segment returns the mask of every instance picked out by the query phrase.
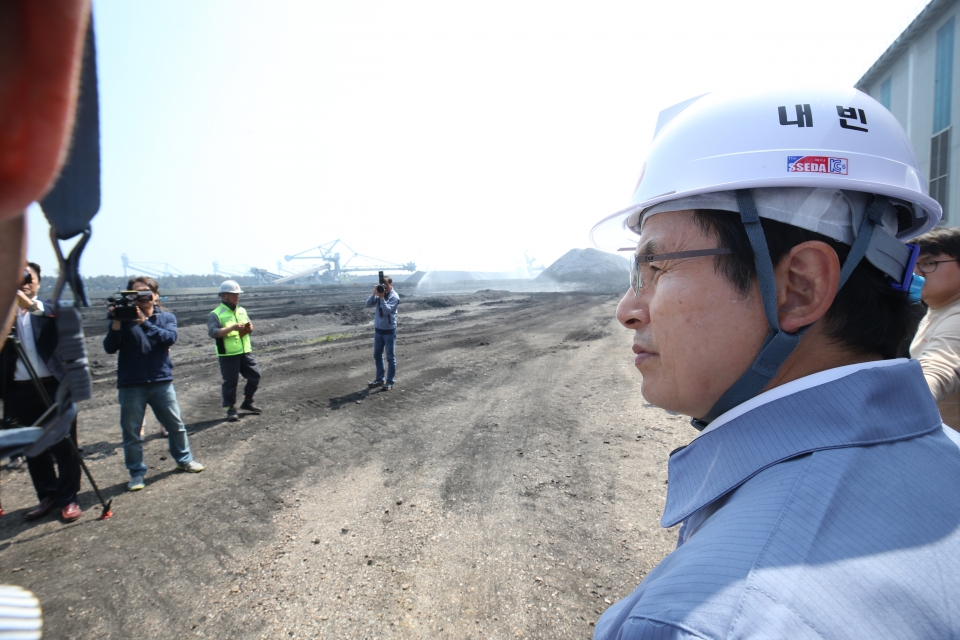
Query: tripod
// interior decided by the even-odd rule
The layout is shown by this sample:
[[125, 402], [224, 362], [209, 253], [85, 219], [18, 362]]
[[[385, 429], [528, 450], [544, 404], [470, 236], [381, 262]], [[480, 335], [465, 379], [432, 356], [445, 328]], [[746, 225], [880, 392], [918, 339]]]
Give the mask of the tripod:
[[[24, 365], [37, 392], [47, 408], [43, 415], [37, 420], [33, 426], [39, 426], [55, 411], [56, 405], [47, 392], [15, 331], [15, 325], [11, 331], [8, 339], [13, 343], [18, 358]], [[65, 438], [69, 443], [71, 450], [81, 467], [94, 490], [102, 506], [102, 512], [98, 519], [107, 519], [113, 515], [111, 509], [112, 500], [106, 501], [82, 457], [72, 437], [68, 434]], [[2, 505], [0, 505], [0, 516], [3, 515]]]

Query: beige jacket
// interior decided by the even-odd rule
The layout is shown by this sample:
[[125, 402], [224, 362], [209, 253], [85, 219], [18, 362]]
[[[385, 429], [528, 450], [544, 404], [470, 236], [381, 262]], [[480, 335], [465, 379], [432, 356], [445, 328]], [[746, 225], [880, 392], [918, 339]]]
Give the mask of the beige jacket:
[[944, 422], [955, 429], [960, 430], [960, 299], [938, 310], [929, 309], [919, 326], [917, 333], [910, 346], [910, 356], [921, 364], [927, 383], [938, 405]]

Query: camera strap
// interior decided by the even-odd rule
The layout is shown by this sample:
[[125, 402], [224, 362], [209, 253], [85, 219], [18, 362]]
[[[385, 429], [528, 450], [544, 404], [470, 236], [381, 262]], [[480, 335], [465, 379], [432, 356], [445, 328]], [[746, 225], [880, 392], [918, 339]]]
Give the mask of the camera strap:
[[[59, 440], [48, 441], [67, 429], [77, 413], [76, 403], [92, 397], [92, 381], [85, 348], [80, 307], [89, 305], [80, 270], [80, 258], [91, 236], [90, 222], [99, 210], [101, 200], [99, 106], [95, 37], [91, 13], [86, 35], [80, 73], [80, 91], [69, 153], [56, 183], [39, 204], [51, 226], [50, 238], [58, 260], [59, 272], [52, 298], [58, 336], [58, 346], [65, 368], [64, 376], [59, 385], [53, 414], [43, 422], [51, 438], [45, 435], [30, 452], [37, 451], [42, 444], [48, 446]], [[79, 239], [65, 258], [60, 242], [80, 235]], [[69, 287], [73, 295], [73, 304], [65, 306], [59, 303], [65, 285]]]

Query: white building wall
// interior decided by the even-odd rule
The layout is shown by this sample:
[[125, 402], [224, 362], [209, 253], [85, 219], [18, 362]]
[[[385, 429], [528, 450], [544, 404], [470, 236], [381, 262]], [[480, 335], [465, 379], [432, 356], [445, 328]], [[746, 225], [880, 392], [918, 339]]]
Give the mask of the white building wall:
[[925, 27], [921, 33], [913, 34], [911, 44], [879, 75], [861, 89], [880, 102], [882, 82], [891, 77], [891, 99], [890, 110], [904, 128], [914, 148], [921, 171], [929, 180], [931, 141], [933, 130], [937, 32], [950, 18], [954, 17], [954, 51], [951, 108], [951, 120], [948, 199], [944, 222], [947, 226], [957, 226], [960, 221], [960, 105], [960, 23], [960, 0], [956, 0], [942, 13], [939, 18]]
[[880, 86], [887, 76], [891, 79], [891, 100], [890, 111], [897, 117], [904, 129], [908, 129], [909, 106], [910, 97], [907, 91], [910, 76], [909, 69], [909, 56], [902, 56], [892, 65], [889, 74], [874, 85], [868, 93], [879, 101], [880, 97]]

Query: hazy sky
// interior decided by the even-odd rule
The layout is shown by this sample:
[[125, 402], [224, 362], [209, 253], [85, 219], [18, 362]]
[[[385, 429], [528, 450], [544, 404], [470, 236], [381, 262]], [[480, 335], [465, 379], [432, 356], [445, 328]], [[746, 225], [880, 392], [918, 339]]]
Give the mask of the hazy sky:
[[[525, 250], [547, 265], [571, 248], [588, 246], [591, 224], [628, 204], [659, 110], [684, 99], [733, 84], [762, 85], [770, 80], [854, 84], [924, 5], [909, 0], [603, 1], [333, 1], [94, 0], [100, 78], [103, 201], [82, 265], [84, 275], [122, 274], [121, 253], [134, 261], [167, 262], [186, 273], [210, 273], [213, 261], [239, 270], [251, 265], [275, 270], [278, 259], [339, 238], [361, 253], [392, 262], [416, 262], [419, 268], [508, 271], [522, 263]], [[32, 207], [29, 257], [53, 272], [54, 262], [41, 212]]]

